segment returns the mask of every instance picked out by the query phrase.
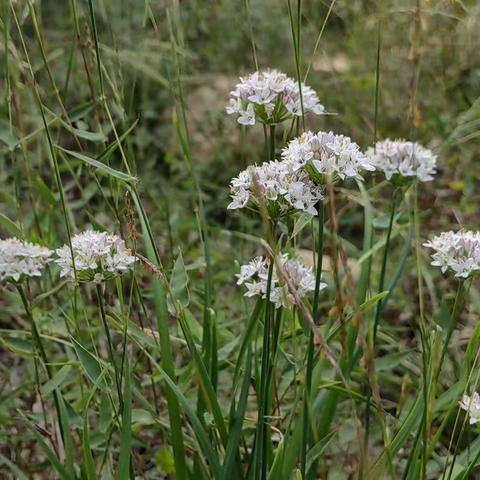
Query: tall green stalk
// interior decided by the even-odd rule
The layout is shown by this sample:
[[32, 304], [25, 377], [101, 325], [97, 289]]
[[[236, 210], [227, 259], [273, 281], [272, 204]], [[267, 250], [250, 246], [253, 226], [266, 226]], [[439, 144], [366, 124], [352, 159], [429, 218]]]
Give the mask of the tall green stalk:
[[111, 338], [109, 326], [107, 321], [103, 296], [102, 288], [100, 284], [96, 284], [96, 293], [102, 321], [107, 340], [107, 345], [109, 356], [110, 363], [113, 367], [114, 371], [115, 380], [120, 407], [120, 410], [123, 410], [123, 399], [121, 385], [121, 376], [115, 358], [112, 340]]
[[[255, 439], [253, 474], [253, 480], [266, 480], [268, 462], [267, 441], [268, 435], [266, 422], [270, 401], [270, 381], [273, 374], [272, 363], [274, 359], [276, 348], [272, 341], [273, 314], [270, 296], [273, 278], [273, 271], [275, 267], [275, 258], [271, 258], [268, 273], [265, 309], [262, 352], [260, 380], [260, 389], [258, 399], [258, 410], [257, 431]], [[275, 141], [276, 125], [270, 125], [269, 146], [269, 160], [275, 159], [275, 154], [276, 146]], [[269, 236], [271, 242], [276, 242], [275, 233], [275, 222], [271, 222]], [[280, 316], [277, 320], [277, 327], [280, 328]]]
[[303, 99], [302, 90], [302, 83], [300, 67], [301, 67], [301, 28], [302, 6], [301, 0], [297, 0], [296, 22], [294, 19], [291, 2], [291, 0], [288, 0], [288, 10], [294, 50], [295, 59], [296, 75], [299, 89], [299, 93], [302, 116], [301, 115], [302, 126], [302, 130], [305, 130], [305, 120]]
[[461, 280], [458, 286], [454, 301], [454, 304], [449, 318], [449, 322], [443, 344], [441, 356], [436, 377], [437, 381], [446, 355], [453, 331], [455, 327], [456, 322], [460, 313], [461, 306], [466, 294], [465, 281]]
[[[395, 214], [396, 208], [398, 201], [399, 190], [395, 189], [391, 197], [390, 210], [390, 214], [385, 245], [383, 252], [381, 269], [377, 293], [380, 293], [384, 290], [386, 270], [390, 246], [391, 237]], [[373, 326], [372, 347], [372, 357], [375, 358], [376, 346], [376, 342], [379, 324], [383, 310], [383, 303], [384, 299], [380, 299], [376, 306]], [[370, 431], [370, 421], [371, 399], [372, 393], [371, 388], [368, 389], [367, 400], [365, 410], [365, 444], [368, 446], [369, 435]]]
[[[306, 459], [308, 450], [312, 447], [311, 416], [311, 409], [310, 400], [312, 385], [312, 379], [314, 364], [314, 334], [311, 330], [309, 337], [307, 356], [307, 360], [303, 409], [303, 433], [301, 455], [301, 470], [302, 478], [308, 478], [310, 473], [306, 471]], [[312, 313], [314, 321], [317, 321], [318, 311], [320, 286], [322, 273], [323, 247], [324, 225], [324, 209], [323, 202], [319, 201], [317, 205], [318, 215], [318, 227], [317, 250], [316, 256], [317, 260], [316, 265], [316, 277]], [[314, 474], [314, 469], [311, 470]]]
[[268, 460], [267, 455], [267, 434], [266, 415], [268, 414], [269, 396], [269, 383], [270, 360], [272, 317], [272, 304], [270, 300], [274, 263], [274, 259], [271, 257], [269, 267], [267, 283], [263, 338], [261, 366], [260, 389], [258, 400], [258, 411], [257, 430], [255, 444], [255, 458], [253, 480], [266, 480]]
[[426, 478], [429, 431], [429, 402], [430, 394], [428, 372], [429, 368], [428, 363], [429, 355], [427, 325], [424, 313], [423, 281], [421, 255], [420, 238], [420, 228], [418, 200], [418, 181], [414, 182], [413, 217], [415, 236], [416, 260], [418, 289], [419, 311], [419, 331], [421, 343], [422, 367], [423, 394], [422, 398], [423, 404], [422, 420], [418, 431], [418, 435], [422, 434], [421, 475], [422, 480]]
[[[400, 192], [397, 188], [392, 195], [390, 207], [390, 214], [385, 245], [383, 252], [381, 270], [377, 292], [380, 293], [384, 290], [385, 284], [385, 278], [392, 231], [396, 209], [398, 202], [398, 196]], [[383, 310], [384, 303], [382, 298], [376, 305], [373, 330], [373, 344], [374, 352], [375, 354], [376, 342], [379, 324]]]

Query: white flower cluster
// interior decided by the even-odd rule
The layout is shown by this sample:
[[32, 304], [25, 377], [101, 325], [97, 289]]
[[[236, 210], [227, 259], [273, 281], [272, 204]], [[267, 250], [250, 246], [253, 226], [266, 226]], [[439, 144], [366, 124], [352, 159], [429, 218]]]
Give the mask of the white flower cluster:
[[[240, 285], [244, 284], [247, 289], [245, 297], [261, 296], [264, 300], [266, 297], [268, 280], [269, 260], [262, 257], [258, 256], [245, 265], [241, 266], [240, 274], [236, 275], [238, 279], [236, 284]], [[278, 257], [278, 261], [293, 287], [300, 298], [315, 290], [315, 278], [311, 269], [304, 266], [297, 260], [293, 259], [289, 259], [288, 255], [284, 254]], [[287, 307], [295, 304], [295, 299], [289, 290], [287, 284], [277, 274], [274, 267], [272, 274], [272, 281], [270, 295], [270, 301], [274, 304], [276, 308], [283, 307]], [[327, 286], [324, 282], [319, 285], [321, 290]]]
[[9, 238], [4, 240], [0, 240], [0, 281], [11, 281], [18, 282], [27, 277], [36, 277], [41, 276], [41, 272], [48, 262], [53, 252], [44, 247], [14, 238]]
[[453, 271], [456, 277], [466, 278], [476, 273], [480, 273], [480, 232], [464, 231], [455, 232], [449, 231], [441, 233], [439, 236], [434, 237], [431, 241], [424, 243], [424, 246], [433, 249], [432, 260], [432, 265], [441, 267], [443, 274], [449, 269]]
[[294, 116], [302, 116], [302, 107], [301, 98], [303, 101], [303, 109], [304, 113], [311, 112], [318, 115], [323, 114], [325, 110], [314, 90], [302, 83], [301, 88], [301, 97], [298, 82], [290, 78], [285, 74], [272, 69], [265, 71], [258, 71], [250, 75], [241, 78], [235, 89], [230, 92], [230, 102], [225, 111], [229, 114], [236, 114], [238, 123], [245, 125], [254, 125], [258, 121], [265, 124], [276, 124]]
[[469, 417], [469, 421], [470, 425], [480, 422], [480, 395], [475, 391], [472, 396], [464, 395], [460, 403], [460, 407], [468, 413]]
[[360, 150], [359, 146], [348, 137], [340, 134], [336, 134], [332, 132], [306, 132], [299, 137], [294, 139], [283, 149], [282, 154], [283, 159], [291, 165], [292, 170], [296, 171], [308, 165], [312, 165], [317, 172], [323, 175], [335, 175], [339, 177], [343, 180], [346, 177], [359, 177], [360, 170], [373, 170], [375, 169]]
[[417, 177], [420, 181], [424, 182], [433, 180], [436, 170], [437, 157], [432, 151], [416, 143], [403, 140], [391, 140], [387, 139], [376, 143], [375, 148], [370, 147], [367, 151], [367, 155], [372, 164], [379, 170], [384, 172], [387, 180], [390, 180], [394, 175], [398, 175], [402, 177]]
[[88, 230], [72, 237], [72, 248], [73, 252], [75, 269], [73, 268], [72, 255], [69, 245], [65, 245], [55, 251], [58, 257], [55, 261], [61, 268], [61, 277], [66, 276], [75, 280], [75, 270], [76, 270], [78, 280], [83, 281], [92, 281], [99, 283], [112, 278], [127, 271], [135, 261], [135, 257], [131, 255], [131, 251], [126, 247], [125, 243], [119, 236], [103, 232]]
[[293, 209], [304, 211], [316, 216], [315, 204], [323, 198], [321, 187], [314, 184], [305, 172], [292, 170], [287, 162], [271, 161], [258, 166], [251, 166], [232, 179], [230, 187], [232, 200], [227, 209], [235, 209], [244, 208], [249, 202], [254, 205], [265, 203], [274, 210], [272, 214], [280, 216]]

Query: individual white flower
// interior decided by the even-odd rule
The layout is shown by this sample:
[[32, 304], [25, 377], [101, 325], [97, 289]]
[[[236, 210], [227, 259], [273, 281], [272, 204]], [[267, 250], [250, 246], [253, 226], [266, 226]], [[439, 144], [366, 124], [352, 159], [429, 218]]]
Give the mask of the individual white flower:
[[462, 231], [455, 232], [451, 231], [441, 233], [423, 245], [434, 250], [431, 265], [440, 267], [443, 273], [450, 269], [456, 277], [466, 278], [472, 275], [480, 273], [480, 232], [466, 231]]
[[18, 239], [14, 237], [3, 240], [0, 240], [0, 281], [11, 281], [18, 282], [28, 277], [37, 277], [41, 276], [43, 268], [46, 266], [53, 252], [47, 248], [24, 241]]
[[251, 166], [232, 179], [230, 186], [232, 202], [228, 205], [228, 209], [234, 209], [245, 208], [248, 204], [255, 206], [266, 204], [269, 214], [277, 217], [287, 214], [293, 209], [307, 212], [313, 215], [318, 214], [315, 206], [318, 201], [323, 199], [322, 188], [314, 184], [305, 172], [292, 170], [289, 164], [285, 162], [271, 161], [258, 166]]
[[264, 71], [258, 71], [250, 75], [241, 78], [235, 89], [230, 92], [229, 104], [226, 108], [227, 114], [236, 114], [238, 123], [245, 125], [254, 125], [256, 121], [270, 125], [280, 123], [289, 118], [302, 115], [302, 99], [304, 113], [311, 112], [318, 115], [323, 114], [325, 110], [314, 90], [301, 83], [301, 97], [298, 82], [292, 79], [285, 74], [273, 69]]
[[75, 270], [79, 281], [100, 283], [110, 279], [127, 271], [131, 268], [136, 259], [120, 237], [116, 235], [98, 231], [88, 230], [71, 238], [75, 269], [73, 268], [72, 256], [72, 252], [69, 245], [65, 245], [55, 251], [58, 257], [55, 261], [62, 269], [60, 275], [75, 279]]
[[[259, 256], [250, 261], [248, 264], [241, 266], [240, 274], [237, 274], [237, 285], [245, 285], [247, 290], [244, 296], [248, 297], [259, 296], [264, 299], [266, 298], [268, 281], [269, 259]], [[315, 278], [311, 268], [305, 266], [299, 261], [295, 259], [290, 259], [285, 253], [277, 259], [289, 281], [300, 298], [304, 297], [315, 289]], [[282, 306], [286, 308], [295, 304], [295, 298], [290, 291], [287, 284], [283, 280], [282, 276], [278, 275], [274, 266], [272, 274], [272, 281], [270, 295], [270, 301], [278, 308]], [[320, 285], [320, 290], [324, 289], [327, 285], [323, 281]]]
[[394, 176], [405, 177], [416, 177], [423, 182], [432, 181], [436, 172], [437, 156], [430, 150], [417, 143], [403, 140], [393, 140], [387, 139], [376, 143], [375, 148], [371, 147], [367, 150], [367, 155], [372, 164], [379, 170], [383, 171], [388, 181]]
[[342, 180], [346, 177], [355, 177], [360, 178], [360, 172], [363, 170], [374, 170], [374, 168], [361, 151], [358, 145], [348, 137], [340, 134], [336, 134], [332, 132], [322, 132], [314, 133], [309, 131], [294, 139], [283, 149], [282, 154], [283, 160], [291, 165], [291, 169], [295, 171], [308, 167], [312, 167], [319, 174], [324, 175], [339, 176]]
[[469, 416], [469, 423], [474, 424], [480, 422], [480, 397], [478, 393], [474, 392], [472, 396], [464, 395], [461, 402], [459, 402], [461, 408], [467, 412]]

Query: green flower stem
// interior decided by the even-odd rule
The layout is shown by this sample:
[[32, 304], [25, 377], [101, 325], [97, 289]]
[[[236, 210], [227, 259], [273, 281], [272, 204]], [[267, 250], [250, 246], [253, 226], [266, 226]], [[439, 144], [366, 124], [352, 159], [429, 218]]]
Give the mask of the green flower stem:
[[269, 161], [275, 159], [275, 152], [276, 148], [275, 144], [275, 140], [276, 126], [274, 125], [270, 125], [270, 139], [269, 148], [270, 146], [269, 153]]
[[105, 332], [107, 339], [107, 345], [109, 353], [109, 359], [114, 369], [115, 380], [120, 407], [120, 410], [123, 410], [123, 403], [120, 374], [115, 360], [113, 346], [108, 324], [106, 317], [104, 301], [103, 296], [102, 289], [100, 284], [96, 284], [96, 290], [99, 307], [102, 321]]
[[[48, 362], [48, 358], [39, 333], [38, 329], [34, 320], [31, 308], [30, 303], [21, 284], [17, 283], [16, 286], [21, 298], [27, 318], [31, 326], [32, 336], [46, 371], [48, 379], [51, 380], [53, 375], [51, 368]], [[54, 397], [55, 407], [58, 419], [58, 423], [60, 428], [60, 432], [63, 440], [65, 441], [60, 403], [58, 392], [55, 388], [54, 393]]]
[[[302, 478], [307, 478], [306, 465], [306, 457], [312, 441], [312, 433], [310, 427], [310, 400], [312, 385], [312, 379], [314, 364], [314, 334], [311, 330], [308, 344], [304, 399], [303, 412], [303, 434], [301, 456], [301, 470]], [[324, 223], [324, 209], [323, 202], [319, 201], [317, 205], [318, 215], [318, 228], [316, 274], [316, 278], [313, 303], [312, 313], [314, 321], [316, 321], [318, 314], [319, 295], [322, 271], [323, 249]]]
[[[381, 293], [383, 291], [385, 282], [386, 269], [389, 251], [391, 237], [395, 213], [398, 201], [398, 197], [400, 193], [400, 189], [396, 189], [393, 193], [391, 200], [390, 211], [390, 215], [385, 246], [383, 253], [382, 264], [378, 288], [377, 293]], [[378, 303], [375, 311], [375, 315], [373, 333], [373, 349], [375, 354], [376, 340], [377, 334], [384, 303], [382, 298]]]
[[272, 257], [269, 267], [267, 283], [265, 314], [263, 336], [262, 359], [260, 379], [260, 390], [258, 400], [258, 409], [257, 432], [255, 450], [253, 480], [266, 480], [267, 476], [267, 428], [265, 419], [268, 412], [269, 394], [270, 350], [271, 346], [270, 342], [272, 322], [272, 306], [270, 299], [274, 264], [274, 260]]
[[[386, 271], [392, 231], [396, 208], [400, 191], [397, 187], [394, 191], [391, 198], [389, 223], [387, 233], [385, 245], [383, 253], [381, 269], [377, 293], [381, 293], [384, 289]], [[378, 328], [382, 313], [384, 303], [382, 298], [376, 305], [373, 329], [372, 350], [372, 357], [375, 357]], [[367, 400], [365, 408], [365, 445], [368, 445], [370, 426], [370, 419], [371, 399], [372, 393], [371, 388], [368, 388]]]
[[467, 290], [465, 287], [465, 281], [461, 280], [459, 284], [457, 290], [455, 298], [453, 307], [449, 318], [449, 322], [448, 329], [446, 333], [443, 346], [440, 360], [436, 376], [435, 384], [437, 382], [448, 348], [449, 343], [455, 327], [456, 322], [460, 313], [461, 307]]

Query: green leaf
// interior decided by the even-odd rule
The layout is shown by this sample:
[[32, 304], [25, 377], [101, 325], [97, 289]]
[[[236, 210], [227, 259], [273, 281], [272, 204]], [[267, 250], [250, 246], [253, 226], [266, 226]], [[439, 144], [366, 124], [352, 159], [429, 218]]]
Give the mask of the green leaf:
[[4, 121], [0, 120], [0, 140], [7, 145], [10, 150], [13, 150], [19, 143], [19, 139], [14, 130], [11, 131], [9, 124]]
[[412, 350], [403, 351], [397, 352], [391, 354], [385, 355], [375, 360], [375, 368], [377, 372], [381, 371], [390, 370], [395, 368], [399, 365], [407, 358], [412, 354]]
[[17, 238], [21, 239], [25, 238], [21, 230], [16, 224], [15, 222], [10, 219], [5, 215], [1, 213], [0, 214], [0, 225], [2, 225], [11, 233], [17, 237]]
[[71, 122], [76, 122], [81, 119], [88, 115], [92, 110], [93, 108], [93, 103], [92, 101], [88, 101], [84, 103], [83, 103], [69, 111], [69, 118]]
[[132, 409], [132, 424], [136, 425], [136, 431], [146, 425], [153, 425], [156, 421], [150, 410], [142, 409]]
[[12, 462], [6, 457], [2, 454], [0, 452], [0, 465], [4, 464], [8, 467], [15, 476], [15, 479], [20, 480], [29, 480], [28, 476], [16, 465]]
[[41, 387], [41, 392], [43, 396], [47, 396], [60, 386], [65, 380], [72, 369], [72, 365], [64, 365], [56, 374]]
[[37, 176], [35, 180], [35, 183], [40, 194], [40, 195], [48, 204], [53, 205], [57, 205], [58, 201], [58, 200], [55, 195], [49, 187], [44, 183], [43, 179], [39, 176]]
[[[96, 480], [97, 478], [94, 461], [91, 451], [89, 431], [88, 420], [88, 415], [86, 414], [84, 417], [84, 422], [82, 438], [83, 458], [84, 462], [84, 466], [86, 474], [87, 480]], [[86, 411], [88, 413], [87, 408]]]
[[124, 377], [125, 383], [123, 395], [123, 402], [122, 423], [120, 441], [120, 458], [118, 470], [118, 478], [121, 480], [128, 480], [130, 477], [130, 462], [131, 452], [132, 434], [131, 429], [132, 413], [131, 409], [132, 405], [131, 382], [131, 372], [129, 362], [128, 355], [125, 355], [125, 375]]
[[238, 457], [242, 430], [243, 422], [244, 421], [251, 379], [252, 357], [251, 352], [248, 353], [245, 371], [237, 409], [234, 408], [234, 398], [232, 401], [232, 405], [230, 417], [230, 423], [229, 436], [226, 448], [225, 457], [223, 467], [223, 478], [228, 479], [232, 477], [234, 465]]
[[209, 377], [207, 369], [196, 347], [191, 333], [187, 323], [186, 322], [183, 309], [180, 313], [179, 319], [180, 325], [185, 336], [189, 350], [193, 358], [198, 374], [199, 374], [200, 384], [205, 397], [205, 403], [209, 405], [212, 413], [223, 444], [226, 446], [228, 438], [223, 415], [214, 389]]
[[159, 450], [155, 456], [157, 466], [161, 473], [166, 474], [175, 474], [175, 465], [174, 461], [173, 456], [169, 448], [163, 445]]
[[168, 302], [169, 312], [173, 315], [175, 314], [177, 302], [182, 306], [180, 307], [186, 308], [189, 304], [190, 300], [188, 288], [188, 283], [189, 281], [182, 255], [180, 248], [178, 255], [175, 261], [170, 280], [170, 291], [171, 297]]
[[35, 355], [32, 343], [30, 341], [15, 337], [6, 338], [4, 337], [0, 337], [0, 343], [14, 353], [21, 356], [28, 357], [32, 357]]
[[97, 157], [97, 161], [107, 160], [110, 156], [118, 147], [133, 130], [136, 126], [138, 122], [138, 118], [120, 137], [107, 146], [103, 152]]
[[294, 238], [295, 237], [311, 222], [314, 217], [312, 214], [306, 212], [302, 212], [304, 213], [300, 214], [296, 221], [290, 238]]
[[389, 294], [389, 291], [382, 291], [372, 297], [361, 305], [360, 306], [361, 311], [365, 312], [369, 310], [376, 304], [385, 297]]
[[67, 403], [59, 391], [55, 390], [54, 394], [58, 403], [60, 416], [61, 428], [63, 435], [65, 454], [65, 458], [66, 468], [68, 473], [71, 478], [75, 478], [74, 457], [74, 446], [71, 428], [70, 424], [70, 420], [66, 407]]
[[76, 158], [108, 175], [118, 179], [125, 182], [134, 183], [138, 180], [136, 178], [122, 172], [114, 169], [105, 164], [94, 159], [84, 154], [77, 152], [65, 149], [57, 145], [56, 148], [65, 153], [75, 158]]
[[212, 470], [212, 478], [221, 478], [221, 470], [218, 455], [214, 449], [212, 448], [211, 441], [200, 420], [196, 414], [190, 403], [173, 381], [161, 367], [149, 356], [155, 366], [182, 406], [189, 418], [203, 454], [208, 461]]
[[[84, 408], [83, 417], [83, 422], [82, 443], [84, 466], [87, 478], [87, 480], [97, 480], [95, 465], [91, 449], [88, 419], [89, 407], [92, 400], [101, 382], [102, 382], [107, 371], [104, 370], [92, 388]], [[106, 395], [102, 393], [100, 408], [103, 409], [104, 399], [106, 399]], [[102, 426], [102, 417], [103, 413], [101, 410], [100, 419], [100, 430]], [[107, 409], [110, 410], [110, 405], [107, 405]], [[110, 420], [110, 415], [108, 415], [108, 416]]]
[[248, 320], [248, 321], [237, 358], [237, 361], [233, 377], [233, 388], [235, 389], [242, 363], [243, 363], [243, 357], [246, 353], [252, 340], [253, 335], [256, 326], [263, 313], [264, 302], [260, 299], [258, 299], [254, 309]]
[[76, 135], [76, 136], [92, 142], [105, 142], [106, 138], [104, 134], [100, 132], [92, 132], [72, 127], [69, 127], [69, 130]]
[[[95, 384], [101, 376], [102, 372], [102, 369], [99, 362], [95, 356], [77, 341], [74, 337], [70, 337], [75, 351], [84, 371], [89, 379]], [[99, 388], [107, 392], [109, 391], [109, 386], [107, 380], [108, 376], [99, 383]]]

